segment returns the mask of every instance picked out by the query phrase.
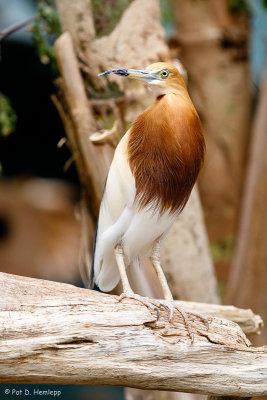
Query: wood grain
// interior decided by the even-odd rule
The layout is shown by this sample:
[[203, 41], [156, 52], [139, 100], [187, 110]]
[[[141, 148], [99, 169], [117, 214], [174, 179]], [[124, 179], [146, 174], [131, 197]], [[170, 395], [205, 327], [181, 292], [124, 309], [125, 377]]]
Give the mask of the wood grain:
[[[191, 322], [196, 340], [192, 346], [187, 332], [179, 315], [175, 316], [175, 326], [168, 325], [166, 311], [162, 310], [159, 321], [142, 305], [133, 300], [126, 300], [120, 303], [117, 297], [71, 286], [65, 284], [0, 273], [0, 383], [96, 384], [129, 386], [145, 389], [167, 390], [233, 396], [267, 395], [267, 348], [252, 348], [239, 326], [232, 322], [211, 316], [209, 330], [197, 319]], [[201, 305], [206, 314], [214, 312], [214, 306]], [[215, 306], [222, 310], [227, 310], [222, 306]], [[192, 309], [192, 302], [187, 305]]]

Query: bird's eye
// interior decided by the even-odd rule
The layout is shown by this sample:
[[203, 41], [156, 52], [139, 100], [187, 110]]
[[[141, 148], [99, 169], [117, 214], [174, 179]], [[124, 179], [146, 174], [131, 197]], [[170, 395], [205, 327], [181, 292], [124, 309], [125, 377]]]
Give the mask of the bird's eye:
[[169, 71], [167, 70], [163, 70], [163, 72], [162, 70], [160, 74], [162, 79], [166, 79], [169, 75]]

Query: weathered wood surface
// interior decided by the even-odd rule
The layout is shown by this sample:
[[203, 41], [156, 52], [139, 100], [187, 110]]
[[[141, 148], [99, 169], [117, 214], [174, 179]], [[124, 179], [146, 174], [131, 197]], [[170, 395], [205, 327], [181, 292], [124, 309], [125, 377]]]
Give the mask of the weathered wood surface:
[[[192, 321], [196, 341], [192, 346], [180, 317], [176, 315], [175, 322], [176, 328], [168, 325], [166, 311], [162, 311], [159, 321], [142, 305], [128, 299], [119, 304], [117, 297], [74, 287], [70, 285], [0, 273], [0, 383], [100, 384], [129, 386], [147, 389], [182, 391], [219, 395], [244, 396], [267, 394], [267, 348], [249, 348], [249, 343], [239, 326], [230, 321], [211, 317], [209, 332], [200, 320]], [[203, 310], [209, 315], [210, 306], [202, 305]], [[228, 309], [222, 306], [216, 306], [223, 311]], [[211, 306], [212, 313], [215, 306]]]

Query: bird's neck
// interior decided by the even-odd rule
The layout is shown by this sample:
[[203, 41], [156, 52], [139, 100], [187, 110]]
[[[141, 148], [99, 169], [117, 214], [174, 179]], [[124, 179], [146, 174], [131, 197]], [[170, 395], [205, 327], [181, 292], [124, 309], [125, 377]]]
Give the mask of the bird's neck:
[[131, 170], [135, 178], [136, 185], [137, 199], [141, 207], [146, 207], [156, 202], [161, 212], [168, 210], [175, 213], [183, 208], [189, 196], [198, 174], [204, 157], [205, 144], [198, 116], [188, 95], [171, 93], [156, 99], [152, 105], [136, 118], [130, 130], [128, 145], [128, 158]]

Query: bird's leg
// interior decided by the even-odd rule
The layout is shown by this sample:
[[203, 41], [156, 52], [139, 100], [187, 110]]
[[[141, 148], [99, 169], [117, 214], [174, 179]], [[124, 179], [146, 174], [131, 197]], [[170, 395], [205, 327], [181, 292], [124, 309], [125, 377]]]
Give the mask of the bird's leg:
[[130, 295], [133, 294], [133, 291], [129, 283], [128, 277], [127, 277], [125, 264], [124, 260], [123, 249], [121, 245], [117, 245], [115, 248], [115, 254], [116, 260], [120, 275], [123, 288], [123, 293]]
[[114, 249], [116, 260], [118, 267], [120, 275], [123, 288], [123, 293], [120, 295], [119, 300], [120, 301], [125, 298], [131, 298], [136, 300], [140, 302], [146, 306], [148, 308], [153, 311], [156, 311], [157, 315], [157, 320], [159, 317], [159, 311], [154, 301], [134, 293], [129, 283], [128, 277], [127, 276], [125, 264], [124, 259], [123, 249], [122, 245], [116, 245], [115, 249]]
[[157, 274], [159, 280], [162, 287], [165, 300], [168, 300], [173, 301], [173, 297], [170, 290], [164, 273], [161, 266], [160, 261], [160, 238], [158, 238], [154, 243], [152, 250], [151, 256], [150, 258], [153, 266]]
[[169, 321], [171, 322], [173, 318], [175, 308], [179, 312], [184, 320], [184, 323], [187, 329], [192, 342], [192, 344], [194, 340], [194, 336], [192, 330], [191, 324], [189, 321], [187, 313], [196, 316], [202, 320], [208, 328], [208, 321], [205, 317], [198, 313], [189, 311], [185, 311], [182, 307], [175, 304], [164, 273], [161, 266], [160, 261], [160, 237], [154, 243], [150, 259], [155, 270], [163, 290], [164, 298], [166, 300], [162, 306], [170, 311]]

